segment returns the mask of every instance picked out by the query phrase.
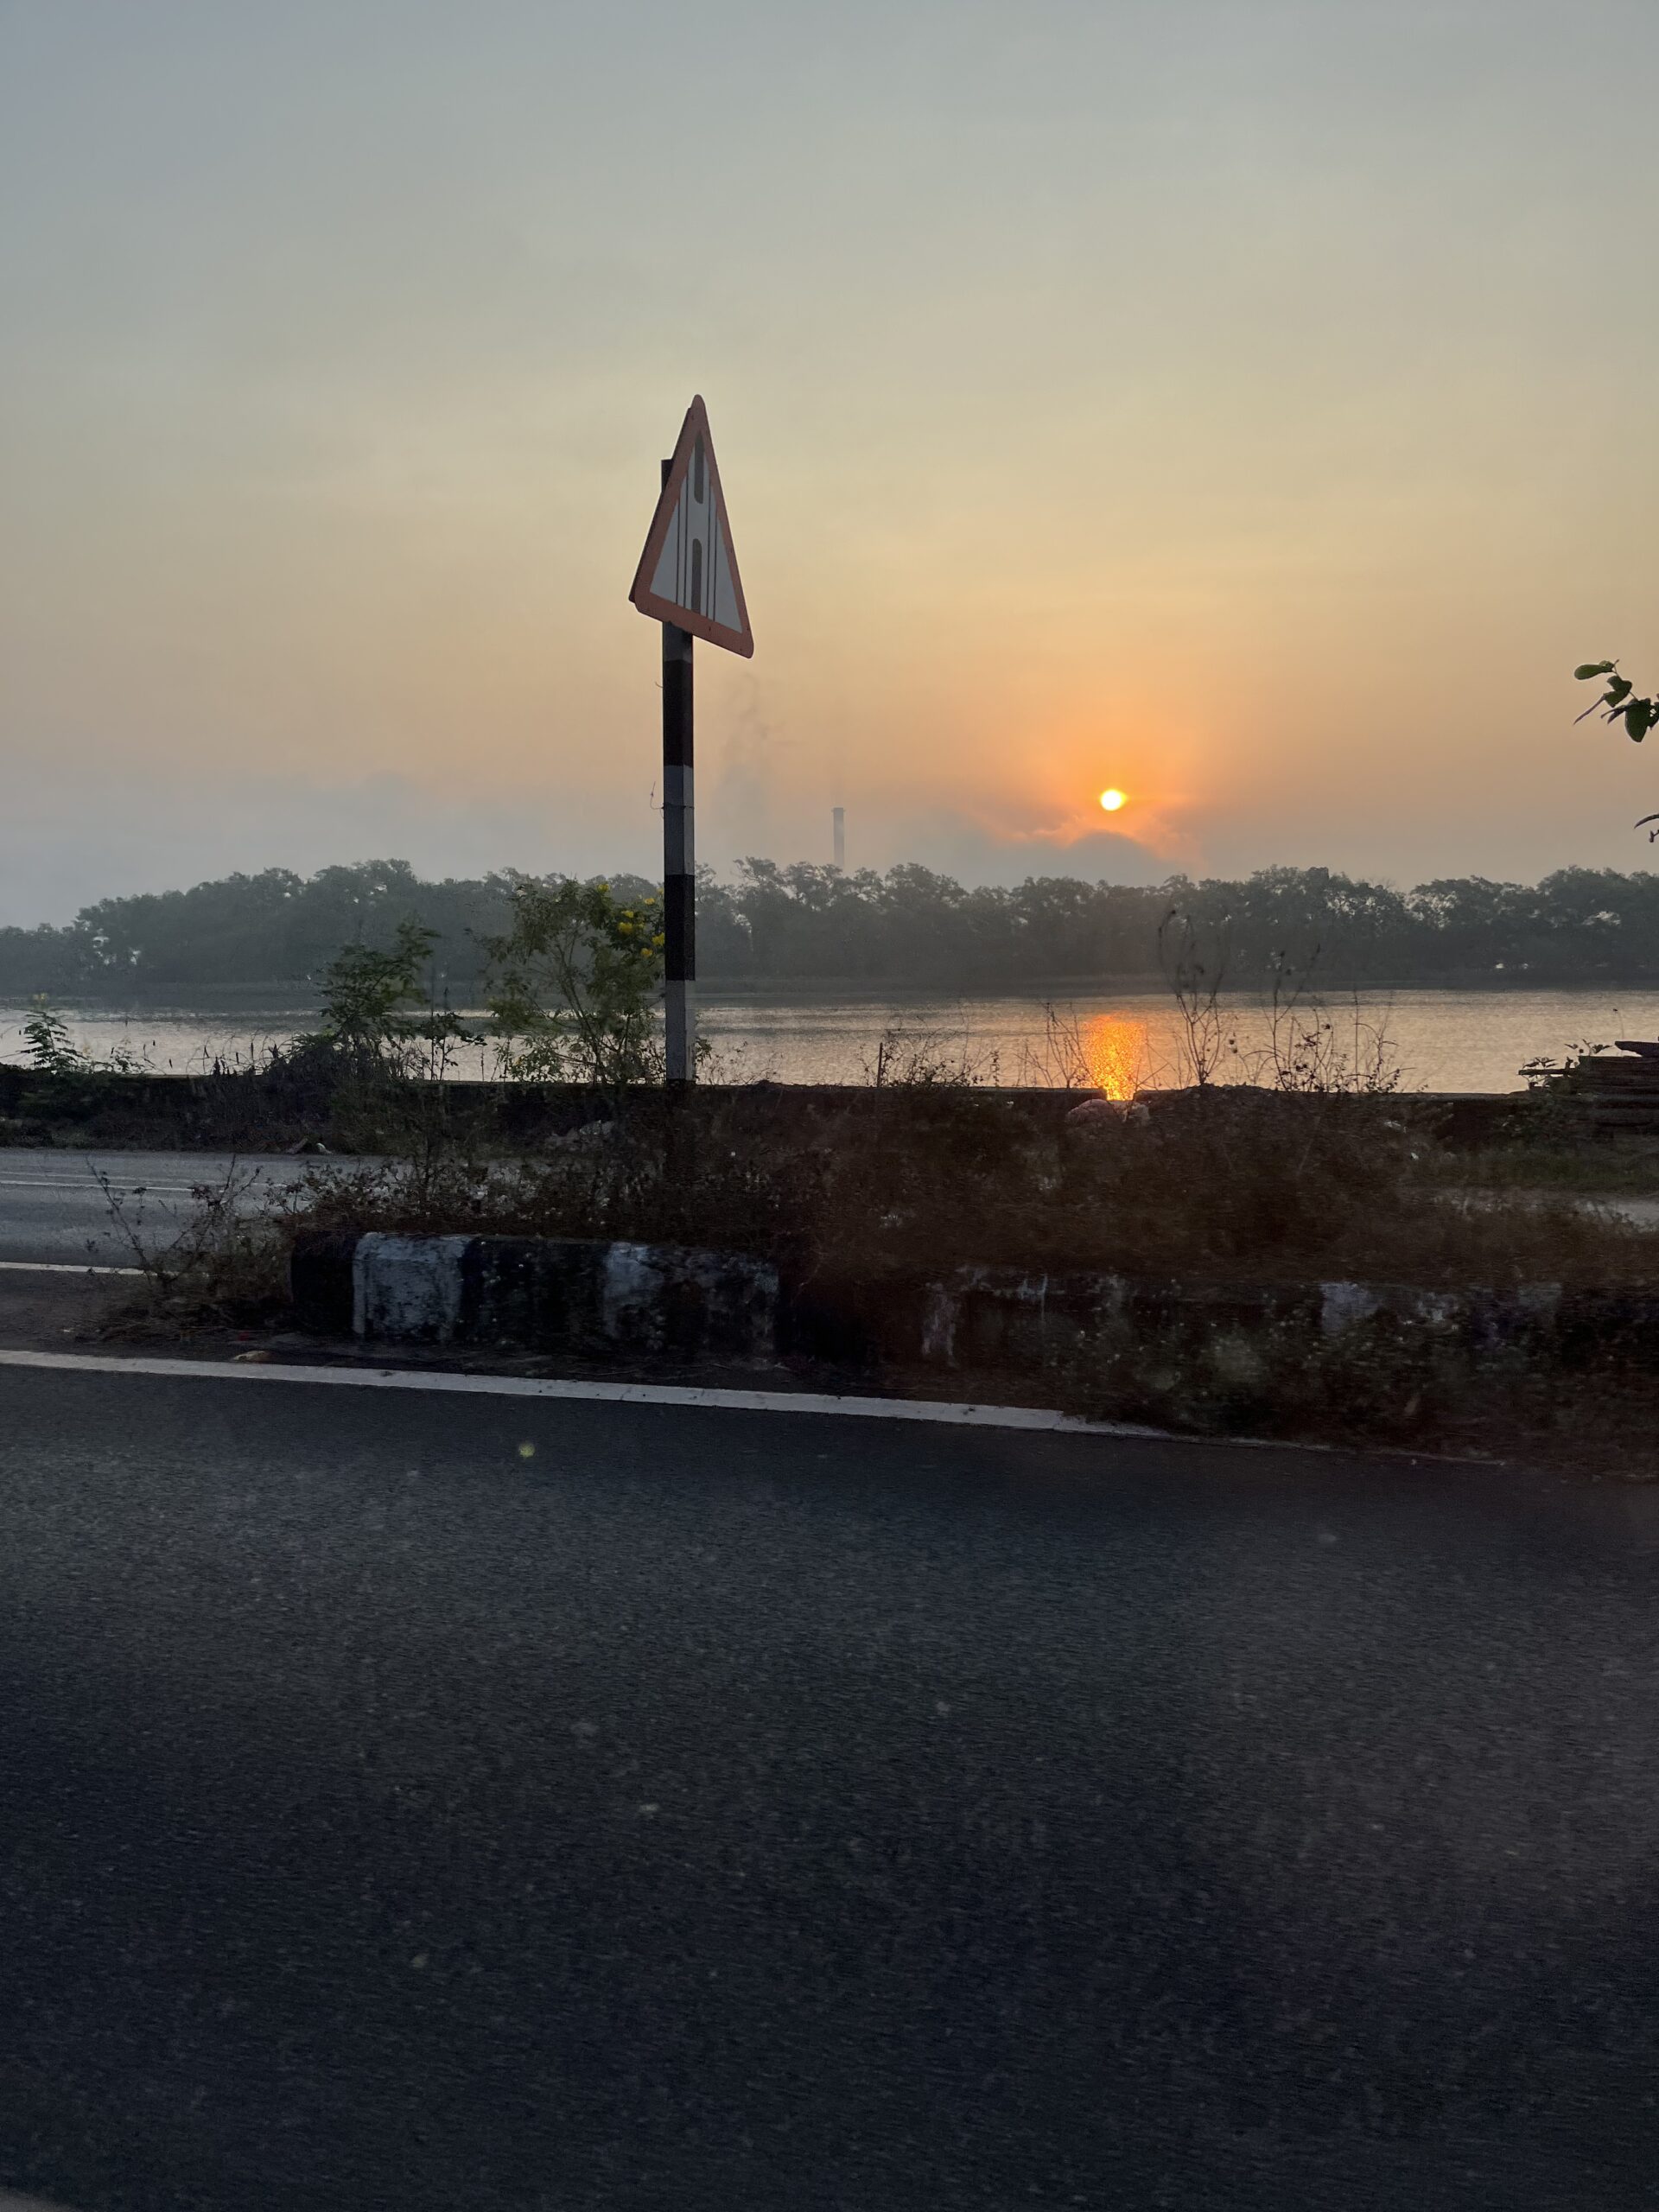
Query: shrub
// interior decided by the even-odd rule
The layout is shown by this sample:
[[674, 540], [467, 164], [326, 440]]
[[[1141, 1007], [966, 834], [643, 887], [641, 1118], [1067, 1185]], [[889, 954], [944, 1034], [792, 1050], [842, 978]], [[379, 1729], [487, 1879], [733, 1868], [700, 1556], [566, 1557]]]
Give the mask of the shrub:
[[498, 1058], [503, 1073], [516, 1078], [585, 1081], [608, 1087], [659, 1081], [664, 1061], [653, 1014], [663, 975], [664, 935], [660, 900], [651, 893], [626, 904], [604, 882], [525, 880], [514, 885], [510, 929], [481, 941], [490, 966], [486, 997], [498, 1037]]

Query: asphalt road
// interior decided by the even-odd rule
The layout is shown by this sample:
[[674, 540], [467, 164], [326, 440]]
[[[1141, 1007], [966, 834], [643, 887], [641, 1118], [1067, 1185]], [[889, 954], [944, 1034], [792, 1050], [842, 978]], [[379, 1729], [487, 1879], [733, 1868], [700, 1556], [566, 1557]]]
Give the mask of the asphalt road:
[[1306, 1454], [639, 1407], [0, 1370], [0, 2183], [89, 2212], [1010, 2212], [1014, 2207], [1621, 2209], [1659, 2202], [1659, 1732], [1655, 1731], [1659, 1516], [1648, 1492], [1560, 1487]]
[[[287, 1155], [241, 1157], [189, 1153], [122, 1154], [0, 1148], [0, 1262], [121, 1265], [132, 1262], [131, 1230], [142, 1236], [147, 1248], [168, 1243], [191, 1210], [191, 1189], [198, 1185], [222, 1187], [233, 1172], [245, 1192], [244, 1203], [257, 1203], [259, 1189], [299, 1179], [316, 1161]], [[122, 1201], [118, 1211], [111, 1205], [111, 1192]], [[100, 1173], [109, 1179], [110, 1193], [99, 1180]]]

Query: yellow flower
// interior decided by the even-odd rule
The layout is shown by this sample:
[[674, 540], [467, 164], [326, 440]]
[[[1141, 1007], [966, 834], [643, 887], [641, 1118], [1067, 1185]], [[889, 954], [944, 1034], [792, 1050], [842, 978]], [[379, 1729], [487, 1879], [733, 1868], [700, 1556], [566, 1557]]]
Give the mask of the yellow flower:
[[630, 921], [624, 920], [618, 925], [621, 934], [631, 934], [633, 929], [633, 924]]

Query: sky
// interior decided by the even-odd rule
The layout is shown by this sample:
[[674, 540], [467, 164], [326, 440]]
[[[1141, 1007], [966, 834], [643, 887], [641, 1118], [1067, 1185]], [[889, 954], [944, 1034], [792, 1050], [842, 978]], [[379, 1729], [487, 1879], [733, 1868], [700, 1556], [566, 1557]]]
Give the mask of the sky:
[[62, 921], [86, 899], [252, 868], [397, 855], [429, 874], [654, 868], [660, 851], [658, 633], [626, 599], [667, 454], [693, 392], [705, 396], [755, 637], [753, 661], [697, 648], [699, 856], [829, 860], [831, 806], [846, 807], [849, 866], [918, 861], [979, 882], [1059, 873], [1130, 882], [1314, 863], [1398, 881], [1649, 862], [1635, 817], [1659, 807], [1659, 753], [1587, 721], [1573, 664], [1617, 653], [1644, 689], [1659, 685], [1656, 580], [1659, 15], [1651, 0], [763, 0], [671, 6], [597, 0], [0, 0], [0, 922]]

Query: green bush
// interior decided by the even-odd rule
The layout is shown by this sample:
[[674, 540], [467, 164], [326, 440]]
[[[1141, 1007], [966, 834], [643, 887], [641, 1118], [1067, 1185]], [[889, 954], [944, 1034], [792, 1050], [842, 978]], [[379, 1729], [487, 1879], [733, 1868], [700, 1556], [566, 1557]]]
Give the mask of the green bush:
[[664, 1059], [654, 1016], [663, 976], [664, 937], [661, 901], [652, 893], [626, 902], [606, 882], [523, 880], [514, 886], [509, 930], [481, 940], [489, 964], [486, 1001], [495, 1028], [499, 1063], [505, 1076], [520, 1079], [588, 1082], [608, 1087], [661, 1081]]

